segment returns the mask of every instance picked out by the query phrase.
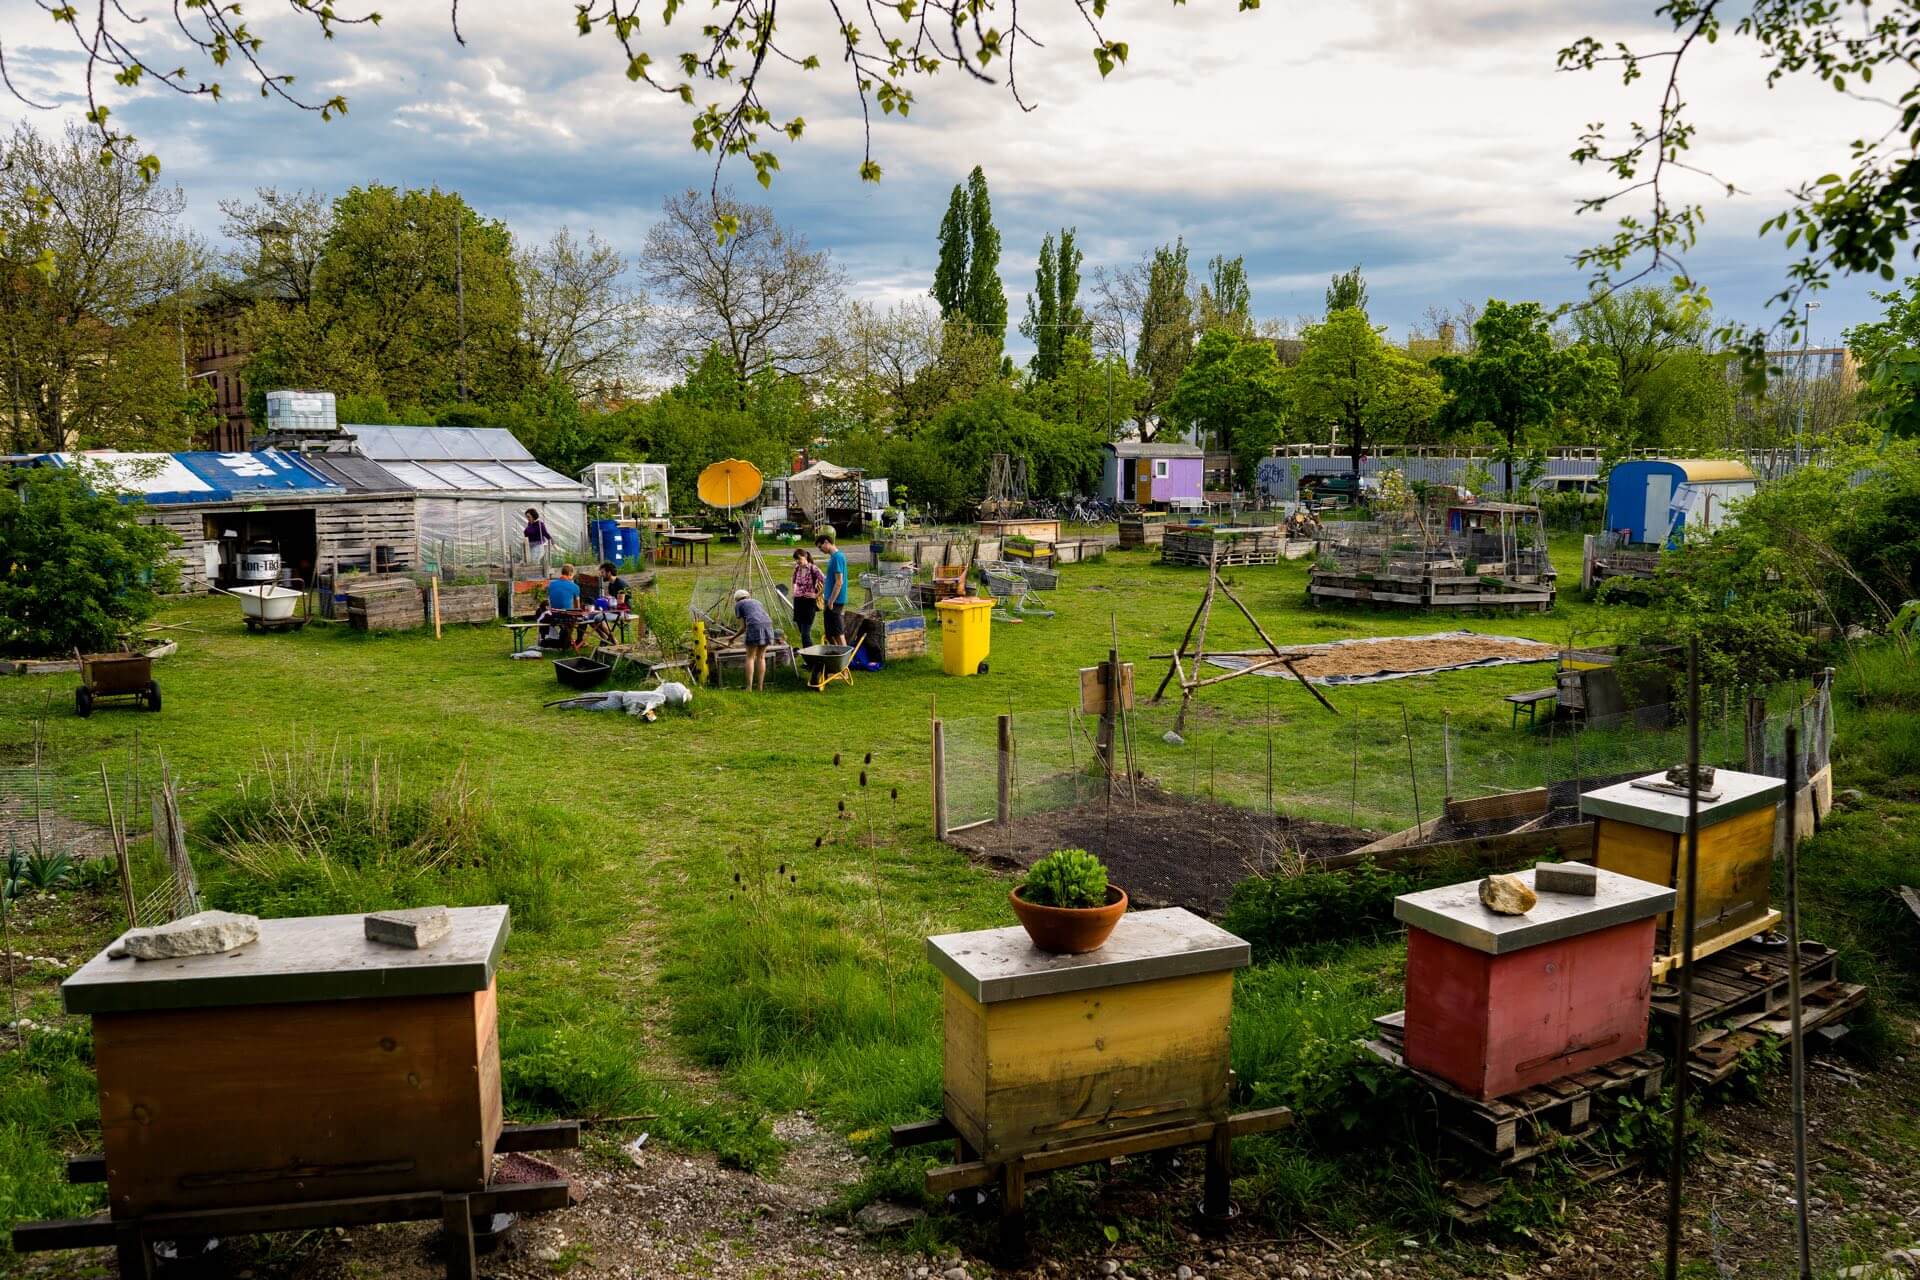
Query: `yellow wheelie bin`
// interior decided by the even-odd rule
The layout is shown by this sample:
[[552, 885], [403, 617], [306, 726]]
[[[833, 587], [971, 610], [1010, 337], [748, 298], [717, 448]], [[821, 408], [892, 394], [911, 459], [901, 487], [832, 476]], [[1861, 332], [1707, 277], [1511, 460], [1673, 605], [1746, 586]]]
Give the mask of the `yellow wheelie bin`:
[[983, 674], [987, 671], [990, 642], [990, 616], [994, 605], [991, 599], [975, 597], [955, 597], [938, 601], [937, 606], [942, 629], [943, 659], [945, 674], [957, 676]]

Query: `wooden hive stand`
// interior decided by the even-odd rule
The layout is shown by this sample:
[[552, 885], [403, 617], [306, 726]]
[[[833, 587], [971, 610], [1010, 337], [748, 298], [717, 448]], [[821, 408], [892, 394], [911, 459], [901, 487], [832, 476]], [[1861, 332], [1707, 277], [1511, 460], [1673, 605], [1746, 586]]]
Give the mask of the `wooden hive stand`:
[[1044, 1172], [1158, 1150], [1203, 1145], [1208, 1149], [1202, 1219], [1215, 1226], [1231, 1220], [1231, 1139], [1281, 1129], [1293, 1121], [1286, 1107], [1229, 1114], [1232, 971], [1249, 963], [1248, 944], [1182, 909], [1129, 912], [1103, 948], [1083, 956], [1039, 952], [1019, 927], [929, 937], [929, 957], [942, 974], [945, 1027], [943, 1117], [892, 1130], [897, 1148], [952, 1140], [957, 1159], [928, 1171], [925, 1185], [936, 1195], [996, 1184], [1001, 1188], [1000, 1245], [1009, 1261], [1025, 1255], [1024, 1209], [1028, 1181]]

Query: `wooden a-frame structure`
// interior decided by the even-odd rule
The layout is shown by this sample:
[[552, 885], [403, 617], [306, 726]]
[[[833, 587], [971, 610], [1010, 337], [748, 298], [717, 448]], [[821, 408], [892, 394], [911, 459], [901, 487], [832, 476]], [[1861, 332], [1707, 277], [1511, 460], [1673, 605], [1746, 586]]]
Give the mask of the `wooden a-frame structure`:
[[[1249, 609], [1219, 576], [1217, 558], [1209, 560], [1207, 587], [1179, 646], [1173, 654], [1154, 656], [1154, 660], [1168, 660], [1170, 664], [1152, 699], [1161, 702], [1169, 684], [1177, 679], [1182, 689], [1182, 702], [1175, 721], [1174, 733], [1183, 732], [1186, 712], [1198, 689], [1278, 667], [1284, 669], [1332, 713], [1340, 713], [1295, 667], [1295, 662], [1325, 651], [1327, 646], [1311, 645], [1283, 649], [1275, 643]], [[1207, 631], [1216, 595], [1223, 595], [1246, 618], [1266, 648], [1209, 653], [1206, 648]], [[1203, 678], [1200, 667], [1211, 657], [1247, 659], [1247, 665]]]

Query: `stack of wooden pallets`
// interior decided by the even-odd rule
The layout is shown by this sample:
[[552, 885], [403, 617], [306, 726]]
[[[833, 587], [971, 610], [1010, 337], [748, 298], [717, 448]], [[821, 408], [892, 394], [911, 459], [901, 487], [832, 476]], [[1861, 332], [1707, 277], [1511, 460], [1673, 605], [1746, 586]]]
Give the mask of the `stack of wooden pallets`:
[[[1744, 1054], [1770, 1040], [1784, 1041], [1790, 1034], [1789, 958], [1786, 947], [1756, 937], [1695, 962], [1692, 1048], [1688, 1066], [1695, 1079], [1704, 1084], [1720, 1083], [1736, 1073]], [[1837, 980], [1837, 952], [1817, 942], [1804, 941], [1801, 947], [1802, 1027], [1809, 1040], [1838, 1038], [1846, 1032], [1840, 1020], [1864, 1001], [1866, 988]], [[1676, 1038], [1679, 1021], [1677, 986], [1656, 985], [1650, 1005], [1656, 1026], [1664, 1027], [1669, 1045]]]

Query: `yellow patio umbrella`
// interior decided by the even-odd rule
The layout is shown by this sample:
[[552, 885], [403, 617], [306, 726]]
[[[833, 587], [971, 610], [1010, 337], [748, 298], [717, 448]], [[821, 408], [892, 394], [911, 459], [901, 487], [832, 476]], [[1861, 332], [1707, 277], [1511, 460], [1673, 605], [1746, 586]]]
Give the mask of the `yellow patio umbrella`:
[[761, 493], [764, 483], [762, 473], [752, 463], [737, 459], [726, 459], [712, 464], [703, 470], [697, 480], [697, 492], [702, 501], [715, 508], [734, 509], [755, 500]]

